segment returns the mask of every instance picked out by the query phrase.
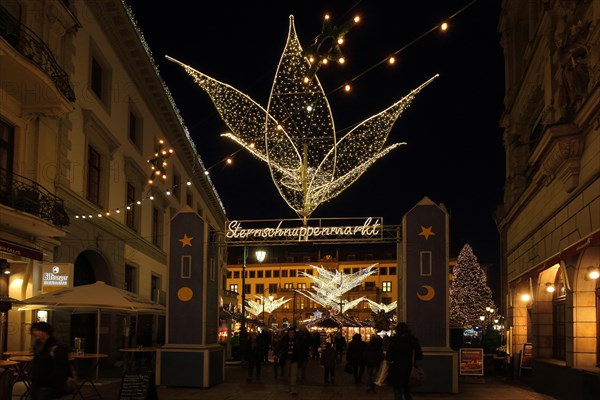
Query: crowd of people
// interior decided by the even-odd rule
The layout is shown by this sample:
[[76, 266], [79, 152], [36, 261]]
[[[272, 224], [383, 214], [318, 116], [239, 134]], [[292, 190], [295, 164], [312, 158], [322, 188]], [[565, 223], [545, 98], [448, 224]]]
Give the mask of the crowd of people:
[[[298, 386], [306, 382], [307, 368], [314, 368], [317, 364], [323, 369], [323, 385], [335, 384], [336, 367], [340, 366], [346, 372], [352, 374], [355, 385], [362, 385], [365, 373], [367, 392], [376, 392], [375, 378], [380, 366], [385, 359], [390, 366], [388, 382], [394, 387], [394, 400], [412, 399], [408, 382], [410, 372], [416, 360], [422, 359], [422, 352], [418, 340], [410, 331], [407, 324], [399, 322], [393, 336], [372, 335], [367, 342], [363, 341], [362, 334], [356, 333], [348, 343], [339, 332], [323, 340], [319, 332], [309, 332], [306, 326], [290, 327], [284, 331], [271, 333], [266, 328], [259, 332], [247, 332], [243, 330], [234, 334], [230, 341], [233, 359], [240, 360], [243, 367], [247, 368], [247, 382], [260, 381], [263, 365], [272, 365], [275, 379], [286, 378], [289, 385], [289, 393], [298, 394]], [[319, 363], [308, 363], [312, 359]]]

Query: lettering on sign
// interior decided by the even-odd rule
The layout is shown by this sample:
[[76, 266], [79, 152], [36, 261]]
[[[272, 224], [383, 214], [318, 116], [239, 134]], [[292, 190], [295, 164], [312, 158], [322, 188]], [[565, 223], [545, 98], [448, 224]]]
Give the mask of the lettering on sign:
[[[263, 240], [302, 241], [350, 239], [377, 238], [383, 235], [383, 225], [382, 218], [370, 217], [356, 221], [351, 221], [354, 225], [349, 223], [336, 225], [338, 222], [347, 220], [330, 220], [326, 219], [310, 220], [305, 226], [300, 219], [288, 220], [246, 221], [233, 220], [228, 222], [226, 230], [226, 239], [230, 241]], [[272, 225], [265, 227], [247, 227], [255, 224]]]

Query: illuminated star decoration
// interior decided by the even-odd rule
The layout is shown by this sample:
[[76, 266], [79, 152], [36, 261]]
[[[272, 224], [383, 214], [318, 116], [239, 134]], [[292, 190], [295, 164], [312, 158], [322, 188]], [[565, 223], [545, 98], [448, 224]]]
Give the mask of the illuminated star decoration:
[[193, 237], [188, 237], [187, 234], [184, 234], [184, 237], [180, 239], [178, 239], [182, 244], [182, 248], [186, 246], [188, 246], [192, 247], [191, 240], [193, 240]]
[[167, 160], [173, 153], [173, 149], [166, 147], [164, 142], [161, 138], [158, 142], [155, 148], [154, 158], [148, 160], [148, 162], [151, 166], [152, 171], [149, 180], [149, 184], [153, 184], [155, 177], [157, 178], [162, 176], [163, 180], [166, 180], [167, 176], [166, 174]]
[[311, 66], [306, 76], [305, 84], [312, 80], [321, 66], [329, 61], [337, 62], [343, 64], [345, 60], [340, 47], [344, 40], [344, 37], [348, 32], [360, 19], [357, 17], [341, 25], [341, 27], [333, 26], [329, 15], [326, 15], [324, 19], [321, 34], [304, 50], [303, 55], [308, 58]]
[[222, 135], [237, 143], [269, 166], [272, 178], [280, 194], [286, 202], [305, 222], [319, 205], [336, 197], [356, 180], [379, 159], [403, 143], [394, 143], [386, 147], [386, 140], [395, 121], [410, 104], [416, 94], [434, 79], [436, 75], [384, 110], [361, 122], [341, 137], [337, 137], [331, 110], [323, 89], [316, 75], [307, 85], [303, 81], [312, 66], [305, 57], [295, 31], [293, 16], [290, 16], [289, 34], [276, 74], [269, 101], [266, 109], [246, 95], [231, 86], [216, 80], [168, 56], [169, 60], [178, 63], [210, 97], [221, 117], [232, 132]]
[[397, 308], [397, 301], [395, 301], [389, 304], [379, 303], [373, 301], [369, 299], [366, 299], [373, 313], [377, 314], [381, 312], [387, 313], [386, 314], [391, 312]]
[[428, 241], [429, 236], [432, 236], [436, 234], [433, 232], [432, 231], [432, 226], [426, 227], [421, 226], [421, 232], [417, 235], [424, 236], [426, 241], [427, 239]]

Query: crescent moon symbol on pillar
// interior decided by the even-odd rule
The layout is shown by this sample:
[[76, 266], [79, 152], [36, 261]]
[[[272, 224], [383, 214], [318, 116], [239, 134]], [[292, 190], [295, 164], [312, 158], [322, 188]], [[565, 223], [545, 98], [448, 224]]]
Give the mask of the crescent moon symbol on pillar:
[[435, 289], [431, 286], [427, 285], [423, 285], [421, 287], [425, 289], [426, 293], [425, 294], [421, 294], [417, 291], [417, 296], [420, 300], [425, 301], [429, 301], [433, 299], [435, 295]]

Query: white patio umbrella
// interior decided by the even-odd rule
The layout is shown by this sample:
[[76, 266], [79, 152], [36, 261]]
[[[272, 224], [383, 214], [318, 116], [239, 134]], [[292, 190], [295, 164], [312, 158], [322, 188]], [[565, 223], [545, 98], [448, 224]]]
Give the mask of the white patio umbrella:
[[129, 314], [165, 314], [166, 308], [134, 293], [111, 286], [101, 281], [94, 282], [96, 283], [45, 293], [21, 301], [26, 305], [19, 306], [19, 310], [53, 309], [60, 310], [70, 310], [74, 313], [97, 313], [97, 337], [96, 348], [99, 353], [100, 337], [100, 316], [102, 312], [123, 312]]

